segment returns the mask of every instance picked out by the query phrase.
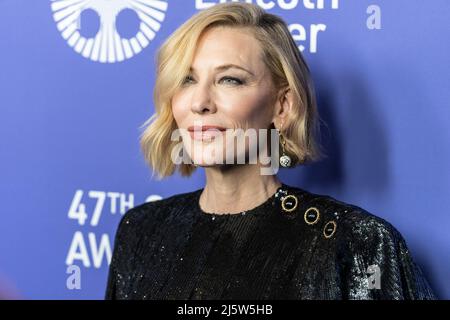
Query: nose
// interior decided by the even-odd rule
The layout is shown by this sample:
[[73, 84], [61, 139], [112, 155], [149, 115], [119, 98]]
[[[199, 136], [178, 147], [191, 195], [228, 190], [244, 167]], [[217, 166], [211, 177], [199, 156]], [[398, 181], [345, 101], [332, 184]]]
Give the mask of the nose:
[[206, 85], [197, 85], [195, 90], [192, 92], [191, 107], [192, 112], [200, 114], [210, 113], [214, 113], [216, 110], [216, 108], [212, 98], [211, 89]]

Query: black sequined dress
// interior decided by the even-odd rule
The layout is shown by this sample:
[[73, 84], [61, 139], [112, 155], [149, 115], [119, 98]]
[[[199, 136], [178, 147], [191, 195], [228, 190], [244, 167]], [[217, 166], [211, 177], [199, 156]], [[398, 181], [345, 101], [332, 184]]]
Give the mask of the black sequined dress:
[[199, 200], [202, 189], [172, 196], [162, 200], [141, 204], [130, 210], [122, 217], [115, 238], [105, 297], [107, 299], [353, 299], [436, 299], [420, 269], [413, 260], [403, 237], [391, 224], [359, 207], [339, 201], [329, 196], [311, 193], [300, 188], [282, 184], [275, 194], [258, 206], [241, 214], [214, 214], [203, 212], [199, 205]]

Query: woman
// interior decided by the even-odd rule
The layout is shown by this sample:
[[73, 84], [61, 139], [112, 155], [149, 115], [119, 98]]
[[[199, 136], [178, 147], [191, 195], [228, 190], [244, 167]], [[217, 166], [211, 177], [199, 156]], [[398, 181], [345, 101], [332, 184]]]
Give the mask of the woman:
[[[282, 183], [275, 174], [263, 174], [265, 166], [252, 156], [250, 150], [257, 145], [260, 150], [272, 150], [269, 156], [277, 155], [282, 166], [291, 167], [319, 159], [324, 155], [316, 142], [318, 117], [314, 93], [308, 68], [292, 38], [286, 25], [279, 17], [266, 13], [255, 5], [243, 3], [228, 3], [217, 5], [196, 14], [178, 29], [162, 46], [158, 54], [158, 72], [155, 87], [155, 114], [145, 123], [147, 127], [141, 138], [141, 145], [147, 161], [161, 177], [171, 176], [177, 167], [183, 176], [189, 176], [199, 165], [205, 169], [206, 185], [202, 189], [139, 205], [126, 213], [118, 227], [109, 274], [106, 299], [434, 299], [433, 294], [419, 268], [412, 259], [402, 235], [390, 224], [359, 207]], [[239, 129], [277, 130], [277, 139], [248, 141], [231, 156], [231, 162], [223, 161], [239, 135], [225, 136], [226, 131]], [[173, 157], [181, 151], [188, 155], [190, 162], [176, 163]], [[172, 135], [176, 129], [182, 132], [182, 149]], [[245, 162], [235, 162], [242, 155]]]

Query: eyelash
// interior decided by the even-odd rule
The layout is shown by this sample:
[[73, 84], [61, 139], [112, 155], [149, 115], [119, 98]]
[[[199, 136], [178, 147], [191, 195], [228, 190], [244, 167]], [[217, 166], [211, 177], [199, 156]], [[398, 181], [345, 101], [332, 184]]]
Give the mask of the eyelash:
[[[220, 81], [224, 79], [232, 80], [236, 82], [238, 82], [234, 84], [239, 85], [245, 84], [244, 83], [244, 81], [237, 78], [228, 76], [226, 76], [222, 77], [219, 81]], [[183, 84], [186, 84], [186, 80], [190, 78], [191, 79], [192, 79], [191, 76], [188, 76], [184, 79]]]

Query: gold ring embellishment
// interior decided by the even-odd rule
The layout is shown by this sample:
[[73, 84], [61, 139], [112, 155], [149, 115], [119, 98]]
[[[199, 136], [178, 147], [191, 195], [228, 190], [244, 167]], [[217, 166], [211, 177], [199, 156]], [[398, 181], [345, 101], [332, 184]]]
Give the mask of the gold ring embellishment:
[[298, 200], [296, 196], [292, 195], [288, 195], [282, 198], [282, 206], [283, 210], [287, 212], [291, 212], [295, 210], [296, 209], [298, 204]]
[[311, 207], [307, 209], [304, 214], [304, 218], [305, 222], [309, 225], [313, 225], [317, 223], [319, 221], [320, 215], [319, 209], [315, 207]]
[[335, 233], [336, 231], [337, 225], [335, 221], [330, 221], [326, 223], [323, 230], [324, 237], [328, 239], [332, 237]]

